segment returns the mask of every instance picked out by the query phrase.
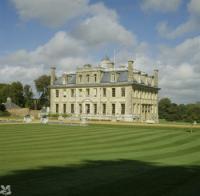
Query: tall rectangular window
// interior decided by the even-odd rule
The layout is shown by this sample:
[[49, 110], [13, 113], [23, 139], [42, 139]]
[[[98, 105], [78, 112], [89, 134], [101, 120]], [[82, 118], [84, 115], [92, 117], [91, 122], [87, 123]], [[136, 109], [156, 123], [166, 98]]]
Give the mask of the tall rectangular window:
[[112, 104], [112, 115], [115, 115], [115, 104]]
[[103, 104], [103, 113], [105, 116], [106, 112], [106, 104]]
[[90, 95], [90, 89], [86, 89], [86, 96], [89, 97]]
[[97, 104], [94, 104], [94, 114], [97, 114]]
[[82, 114], [82, 104], [79, 104], [79, 113]]
[[112, 88], [112, 97], [115, 97], [116, 95], [116, 89], [114, 88]]
[[121, 104], [121, 114], [124, 115], [125, 113], [125, 104]]
[[58, 99], [59, 95], [59, 90], [56, 90], [56, 96]]
[[79, 89], [79, 97], [82, 97], [82, 89]]
[[106, 97], [106, 88], [103, 88], [103, 97]]
[[75, 90], [73, 89], [71, 89], [71, 97], [75, 97]]
[[59, 104], [56, 104], [56, 113], [59, 113]]
[[71, 104], [71, 112], [73, 115], [74, 111], [74, 104]]
[[121, 96], [124, 97], [125, 97], [125, 88], [121, 88]]
[[63, 104], [63, 113], [66, 114], [66, 104]]
[[86, 105], [86, 114], [90, 114], [90, 104], [86, 104], [85, 107]]
[[94, 88], [94, 97], [97, 97], [97, 88]]

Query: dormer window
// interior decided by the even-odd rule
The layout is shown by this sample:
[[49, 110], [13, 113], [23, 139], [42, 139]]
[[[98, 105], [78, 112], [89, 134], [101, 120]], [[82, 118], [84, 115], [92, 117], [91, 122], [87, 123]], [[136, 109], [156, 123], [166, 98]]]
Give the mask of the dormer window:
[[90, 77], [89, 79], [89, 75], [86, 75], [86, 80], [89, 84]]
[[111, 82], [115, 82], [115, 73], [112, 73], [111, 76]]
[[97, 80], [97, 74], [94, 74], [94, 81], [96, 84]]
[[82, 75], [79, 75], [79, 81], [81, 84], [82, 80]]

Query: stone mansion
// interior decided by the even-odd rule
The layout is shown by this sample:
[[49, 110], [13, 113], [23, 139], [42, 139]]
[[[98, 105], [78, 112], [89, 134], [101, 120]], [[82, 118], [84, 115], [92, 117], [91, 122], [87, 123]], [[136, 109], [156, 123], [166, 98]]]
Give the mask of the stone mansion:
[[56, 77], [55, 67], [51, 68], [50, 102], [50, 112], [53, 114], [69, 114], [76, 118], [85, 118], [97, 120], [110, 120], [133, 121], [141, 121], [139, 122], [149, 121], [158, 122], [158, 70], [154, 70], [153, 75], [149, 75], [141, 71], [134, 69], [134, 63], [131, 59], [126, 67], [125, 65], [118, 68], [116, 68], [113, 62], [107, 57], [105, 57], [98, 66], [94, 67], [89, 64], [87, 64], [82, 67], [77, 68], [76, 72], [72, 73], [65, 73], [60, 77]]

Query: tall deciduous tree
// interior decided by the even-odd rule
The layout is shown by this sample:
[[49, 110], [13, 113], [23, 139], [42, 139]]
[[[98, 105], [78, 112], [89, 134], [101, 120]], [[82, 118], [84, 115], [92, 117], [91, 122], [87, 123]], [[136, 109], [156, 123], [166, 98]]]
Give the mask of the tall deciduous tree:
[[43, 75], [41, 76], [34, 81], [35, 82], [35, 86], [37, 91], [40, 95], [40, 102], [41, 106], [49, 106], [49, 96], [50, 92], [49, 90], [50, 80], [50, 76], [46, 75]]
[[25, 106], [26, 107], [30, 108], [33, 107], [33, 93], [30, 85], [25, 85], [23, 90], [24, 94]]
[[23, 86], [21, 82], [13, 82], [11, 85], [11, 91], [10, 93], [12, 94], [10, 94], [13, 102], [22, 107], [24, 106], [24, 99], [23, 90]]

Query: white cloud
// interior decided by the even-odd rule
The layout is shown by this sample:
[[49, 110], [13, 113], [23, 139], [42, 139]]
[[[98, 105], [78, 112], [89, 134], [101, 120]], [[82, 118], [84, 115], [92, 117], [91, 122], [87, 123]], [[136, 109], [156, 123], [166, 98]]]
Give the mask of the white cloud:
[[33, 64], [43, 64], [48, 65], [56, 63], [59, 63], [59, 60], [64, 58], [71, 57], [75, 58], [78, 56], [84, 55], [87, 50], [87, 47], [85, 47], [84, 43], [80, 40], [75, 39], [67, 33], [62, 31], [56, 33], [52, 39], [51, 39], [45, 44], [36, 48], [35, 50], [29, 52], [25, 50], [19, 50], [7, 56], [1, 58], [0, 60], [0, 64], [18, 65], [25, 66], [29, 66]]
[[191, 19], [182, 24], [181, 24], [174, 29], [173, 29], [169, 27], [168, 23], [164, 22], [159, 23], [157, 27], [157, 30], [160, 36], [161, 35], [163, 37], [170, 39], [174, 39], [180, 36], [181, 36], [186, 33], [192, 32], [199, 29], [200, 21], [196, 20], [195, 18], [191, 18]]
[[160, 68], [159, 66], [160, 72], [160, 84], [162, 89], [161, 94], [163, 96], [168, 96], [172, 97], [175, 101], [184, 102], [191, 102], [195, 101], [200, 100], [200, 93], [199, 95], [200, 87], [199, 85], [200, 81], [200, 70], [199, 66], [200, 62], [200, 35], [191, 39], [187, 39], [182, 43], [173, 48], [169, 47], [165, 47], [161, 48], [161, 53], [158, 58], [161, 63]]
[[71, 19], [87, 12], [89, 0], [11, 0], [9, 1], [13, 2], [22, 20], [27, 21], [33, 19], [34, 19], [38, 20], [47, 25], [52, 26], [59, 26]]
[[51, 65], [55, 65], [60, 70], [68, 72], [73, 70], [78, 66], [88, 63], [94, 63], [95, 61], [90, 54], [95, 52], [102, 45], [109, 48], [112, 44], [123, 45], [131, 45], [135, 40], [134, 35], [123, 27], [119, 22], [117, 13], [113, 9], [108, 9], [105, 5], [101, 3], [90, 5], [88, 5], [88, 0], [77, 0], [73, 1], [65, 0], [56, 0], [58, 1], [50, 0], [13, 0], [22, 19], [26, 20], [37, 19], [48, 25], [54, 26], [61, 25], [72, 18], [84, 13], [84, 18], [80, 20], [76, 27], [69, 32], [61, 31], [57, 32], [47, 43], [39, 46], [33, 50], [29, 51], [22, 49], [7, 55], [0, 58], [0, 82], [8, 82], [16, 80], [19, 80], [26, 83], [32, 83], [32, 81], [40, 75], [45, 73], [48, 74]]
[[47, 74], [47, 73], [44, 66], [42, 65], [37, 65], [33, 66], [33, 65], [29, 67], [24, 67], [20, 65], [19, 66], [17, 65], [11, 67], [10, 65], [1, 65], [0, 74], [1, 82], [5, 82], [6, 83], [16, 81], [18, 81], [31, 84], [33, 83], [33, 79], [35, 79], [39, 76], [43, 74]]
[[142, 4], [141, 5], [142, 9], [146, 11], [147, 10], [152, 10], [160, 12], [167, 12], [176, 11], [180, 5], [182, 0], [142, 0]]
[[190, 14], [188, 20], [183, 23], [179, 25], [174, 29], [172, 27], [171, 28], [167, 22], [161, 22], [161, 23], [157, 25], [157, 30], [160, 36], [166, 38], [170, 39], [174, 39], [187, 33], [193, 32], [199, 30], [200, 30], [200, 1], [198, 0], [190, 0], [190, 1], [187, 6], [188, 7], [188, 11]]
[[117, 43], [129, 46], [135, 43], [136, 39], [134, 35], [123, 27], [118, 21], [118, 17], [116, 12], [107, 8], [101, 3], [90, 6], [90, 12], [91, 16], [85, 19], [75, 30], [74, 34], [77, 38], [82, 39], [90, 45], [94, 45], [96, 46], [108, 43]]

